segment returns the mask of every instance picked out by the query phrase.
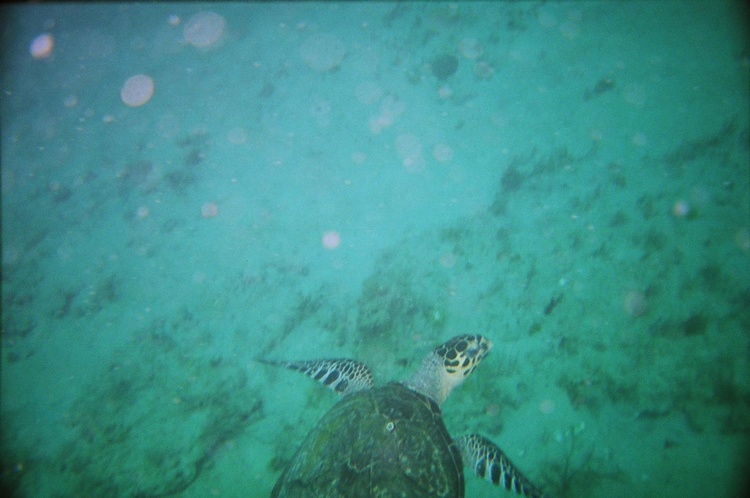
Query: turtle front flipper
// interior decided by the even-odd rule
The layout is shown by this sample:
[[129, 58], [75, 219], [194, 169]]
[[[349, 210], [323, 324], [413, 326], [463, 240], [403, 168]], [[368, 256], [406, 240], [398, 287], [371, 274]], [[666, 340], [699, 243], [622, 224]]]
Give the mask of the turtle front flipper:
[[321, 359], [323, 360], [300, 361], [276, 361], [260, 360], [261, 362], [301, 372], [328, 387], [338, 394], [345, 395], [358, 391], [371, 388], [373, 384], [373, 377], [369, 367], [362, 363], [351, 359]]
[[471, 434], [459, 438], [455, 441], [461, 452], [465, 465], [471, 469], [476, 475], [496, 485], [501, 485], [506, 489], [527, 497], [540, 498], [544, 496], [541, 490], [535, 486], [515, 468], [506, 455], [491, 441], [477, 434]]

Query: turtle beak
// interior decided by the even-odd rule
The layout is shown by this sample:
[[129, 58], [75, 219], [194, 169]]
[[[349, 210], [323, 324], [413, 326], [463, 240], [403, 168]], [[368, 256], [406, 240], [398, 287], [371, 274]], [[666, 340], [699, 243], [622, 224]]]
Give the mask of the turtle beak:
[[479, 335], [479, 340], [477, 341], [475, 346], [467, 350], [466, 353], [472, 360], [477, 357], [482, 358], [489, 352], [492, 347], [492, 342], [488, 339]]

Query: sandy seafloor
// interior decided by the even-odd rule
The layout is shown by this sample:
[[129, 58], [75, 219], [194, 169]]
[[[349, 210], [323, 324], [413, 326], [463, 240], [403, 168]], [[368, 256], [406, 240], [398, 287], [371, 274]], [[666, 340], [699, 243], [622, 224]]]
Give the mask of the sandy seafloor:
[[[634, 2], [291, 3], [26, 6], [3, 11], [2, 136], [2, 474], [6, 493], [31, 497], [266, 497], [303, 437], [335, 402], [335, 395], [300, 375], [253, 361], [354, 356], [370, 365], [379, 382], [407, 377], [431, 348], [458, 333], [482, 333], [496, 345], [479, 369], [443, 405], [450, 433], [480, 432], [494, 440], [528, 476], [555, 497], [739, 497], [747, 478], [750, 422], [750, 155], [748, 148], [750, 46], [740, 2]], [[140, 73], [153, 78], [155, 94], [144, 106], [128, 107], [120, 97], [125, 80]], [[467, 472], [467, 498], [507, 496]], [[55, 40], [51, 52], [31, 56], [31, 41], [47, 32]], [[200, 19], [224, 20], [220, 39], [200, 31]]]

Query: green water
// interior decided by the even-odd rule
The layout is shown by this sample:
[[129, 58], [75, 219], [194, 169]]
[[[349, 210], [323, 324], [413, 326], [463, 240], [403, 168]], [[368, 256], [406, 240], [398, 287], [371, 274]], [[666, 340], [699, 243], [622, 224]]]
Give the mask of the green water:
[[[334, 395], [298, 374], [253, 360], [355, 357], [371, 366], [377, 382], [408, 377], [429, 349], [458, 333], [482, 333], [496, 345], [477, 371], [443, 405], [446, 425], [454, 436], [476, 431], [494, 440], [530, 479], [557, 497], [740, 497], [750, 457], [750, 48], [747, 11], [737, 2], [593, 2], [321, 3], [29, 5], [2, 10], [2, 383], [0, 413], [4, 493], [27, 497], [185, 496], [266, 497], [304, 436], [335, 402]], [[153, 96], [135, 106], [125, 82], [136, 74], [153, 83]], [[467, 498], [507, 495], [467, 473]]]

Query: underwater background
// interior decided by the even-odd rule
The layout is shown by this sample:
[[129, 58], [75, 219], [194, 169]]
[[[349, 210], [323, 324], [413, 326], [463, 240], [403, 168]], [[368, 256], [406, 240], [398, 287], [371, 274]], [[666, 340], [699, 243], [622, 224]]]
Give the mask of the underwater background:
[[[446, 425], [453, 436], [476, 431], [494, 440], [527, 476], [555, 497], [739, 497], [747, 482], [750, 433], [750, 47], [745, 2], [586, 2], [328, 3], [19, 5], [2, 10], [2, 363], [1, 431], [3, 493], [27, 497], [184, 496], [265, 497], [306, 434], [335, 402], [335, 396], [304, 376], [255, 361], [350, 357], [368, 363], [379, 383], [408, 376], [430, 349], [458, 333], [482, 333], [494, 342], [493, 352], [443, 406]], [[466, 497], [511, 496], [468, 474]]]

